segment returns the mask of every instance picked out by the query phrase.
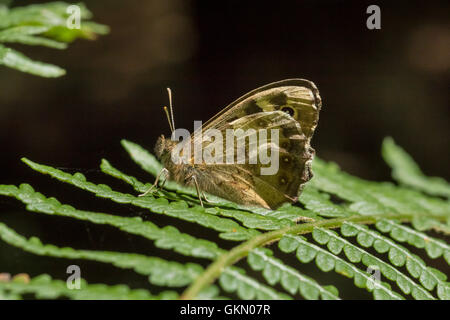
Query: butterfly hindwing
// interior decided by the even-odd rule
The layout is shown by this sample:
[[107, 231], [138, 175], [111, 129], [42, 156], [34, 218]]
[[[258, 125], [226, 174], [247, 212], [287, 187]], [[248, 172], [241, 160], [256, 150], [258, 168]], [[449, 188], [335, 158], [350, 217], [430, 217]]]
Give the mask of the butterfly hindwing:
[[[269, 111], [256, 113], [239, 118], [223, 127], [222, 131], [224, 138], [226, 129], [243, 130], [246, 134], [237, 138], [233, 146], [234, 160], [232, 164], [209, 164], [206, 171], [212, 176], [217, 174], [226, 176], [228, 180], [232, 179], [236, 183], [240, 184], [241, 188], [246, 190], [251, 189], [253, 193], [257, 194], [259, 205], [274, 208], [287, 201], [296, 201], [300, 187], [311, 178], [310, 164], [314, 151], [309, 145], [309, 139], [303, 134], [299, 123], [287, 114], [281, 111]], [[265, 153], [271, 154], [276, 148], [278, 156], [274, 163], [263, 165], [260, 160], [252, 164], [250, 160], [253, 151], [257, 151], [256, 156]], [[237, 158], [238, 150], [237, 151], [238, 141], [245, 140], [245, 163], [240, 164]], [[259, 133], [261, 129], [269, 131], [274, 130], [278, 132], [276, 139], [268, 134], [266, 143], [262, 143]], [[275, 167], [272, 174], [262, 174], [262, 168]], [[248, 192], [239, 194], [242, 198], [240, 202], [244, 203], [249, 199]], [[225, 155], [229, 153], [228, 147], [224, 151]], [[230, 175], [226, 175], [227, 171]]]

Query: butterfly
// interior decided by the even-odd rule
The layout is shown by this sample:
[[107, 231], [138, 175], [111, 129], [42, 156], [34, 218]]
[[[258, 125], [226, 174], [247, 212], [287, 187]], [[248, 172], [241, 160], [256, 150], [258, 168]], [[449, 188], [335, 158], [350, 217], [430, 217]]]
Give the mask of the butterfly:
[[[279, 133], [268, 138], [271, 149], [270, 153], [277, 151], [279, 168], [274, 174], [266, 175], [261, 174], [262, 163], [223, 162], [211, 163], [205, 161], [195, 162], [193, 156], [189, 156], [184, 163], [174, 162], [171, 155], [178, 142], [160, 135], [155, 146], [155, 154], [165, 167], [158, 175], [154, 185], [143, 196], [154, 188], [163, 174], [170, 179], [184, 185], [195, 187], [202, 206], [202, 197], [206, 201], [205, 192], [245, 205], [275, 209], [286, 202], [296, 202], [306, 182], [312, 178], [311, 163], [315, 153], [314, 149], [309, 145], [318, 122], [320, 109], [322, 104], [318, 89], [313, 82], [302, 79], [287, 79], [268, 84], [249, 92], [233, 102], [204, 124], [200, 130], [204, 133], [211, 129], [221, 132], [225, 138], [227, 130], [251, 130], [256, 135], [263, 130], [275, 130]], [[165, 109], [172, 133], [175, 129], [171, 93], [169, 88], [170, 113]], [[224, 153], [229, 152], [236, 158], [238, 144], [229, 146], [225, 144]], [[251, 138], [244, 136], [249, 142], [245, 147], [245, 156], [249, 158]], [[188, 142], [194, 146], [198, 139], [195, 131]], [[200, 147], [206, 151], [209, 141], [200, 141]]]

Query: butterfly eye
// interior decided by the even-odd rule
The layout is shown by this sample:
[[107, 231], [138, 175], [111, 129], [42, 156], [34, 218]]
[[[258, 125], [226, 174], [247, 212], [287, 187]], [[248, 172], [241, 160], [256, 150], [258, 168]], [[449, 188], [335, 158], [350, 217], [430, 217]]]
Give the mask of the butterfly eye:
[[282, 111], [290, 115], [291, 116], [293, 116], [295, 113], [294, 109], [290, 107], [282, 107], [281, 110]]

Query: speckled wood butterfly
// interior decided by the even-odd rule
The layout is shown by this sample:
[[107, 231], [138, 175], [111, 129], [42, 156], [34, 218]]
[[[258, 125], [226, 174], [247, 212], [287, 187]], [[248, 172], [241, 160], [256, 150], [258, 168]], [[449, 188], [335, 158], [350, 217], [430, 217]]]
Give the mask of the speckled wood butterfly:
[[[318, 122], [321, 105], [321, 99], [317, 88], [312, 81], [301, 79], [288, 79], [269, 84], [256, 89], [246, 94], [229, 105], [204, 124], [201, 130], [216, 129], [223, 133], [225, 138], [227, 129], [233, 129], [278, 130], [277, 139], [269, 137], [270, 143], [277, 148], [279, 168], [275, 174], [267, 175], [262, 175], [260, 169], [264, 165], [260, 163], [194, 163], [193, 156], [185, 163], [174, 163], [170, 155], [178, 142], [167, 139], [162, 135], [158, 140], [155, 147], [156, 156], [162, 161], [165, 169], [158, 176], [154, 186], [158, 184], [159, 177], [164, 171], [170, 179], [184, 185], [195, 186], [201, 203], [204, 191], [243, 205], [256, 206], [274, 209], [286, 202], [296, 202], [305, 183], [312, 178], [311, 165], [315, 150], [309, 144]], [[171, 107], [171, 115], [166, 111], [172, 131], [174, 131], [173, 112]], [[195, 144], [194, 132], [189, 143]], [[245, 151], [247, 156], [250, 151], [247, 145]], [[207, 142], [202, 141], [201, 145], [206, 148]], [[226, 146], [223, 153], [228, 151]]]

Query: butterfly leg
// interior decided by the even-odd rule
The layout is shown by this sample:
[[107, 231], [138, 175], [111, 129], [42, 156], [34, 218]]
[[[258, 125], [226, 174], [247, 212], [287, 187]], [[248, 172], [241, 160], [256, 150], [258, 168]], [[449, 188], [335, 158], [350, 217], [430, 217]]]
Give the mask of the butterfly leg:
[[203, 204], [201, 193], [203, 194], [203, 198], [204, 196], [204, 194], [202, 190], [201, 192], [195, 175], [194, 174], [191, 178], [194, 182], [196, 189], [198, 197], [200, 201], [201, 206], [204, 207]]
[[145, 196], [153, 191], [154, 187], [155, 188], [157, 189], [154, 191], [158, 190], [158, 183], [162, 174], [164, 174], [164, 178], [163, 182], [160, 187], [161, 188], [163, 187], [169, 175], [169, 171], [165, 168], [163, 168], [158, 174], [154, 183], [147, 191], [142, 194], [138, 195], [140, 197]]
[[210, 202], [206, 197], [205, 192], [204, 194], [203, 189], [201, 192], [204, 200], [206, 201], [204, 202]]

